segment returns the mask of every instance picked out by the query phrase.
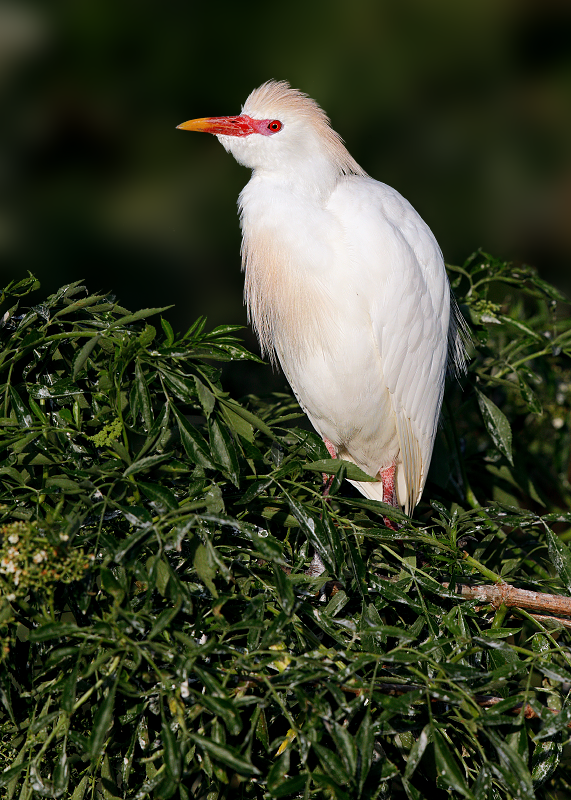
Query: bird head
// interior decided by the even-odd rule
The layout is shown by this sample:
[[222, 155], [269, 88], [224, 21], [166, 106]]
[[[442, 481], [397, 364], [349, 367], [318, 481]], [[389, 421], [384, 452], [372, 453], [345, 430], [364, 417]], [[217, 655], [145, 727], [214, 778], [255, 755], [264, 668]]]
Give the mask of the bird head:
[[209, 132], [216, 135], [223, 146], [242, 164], [259, 172], [278, 173], [283, 177], [303, 176], [304, 181], [310, 180], [328, 181], [342, 174], [365, 174], [349, 154], [338, 134], [332, 129], [325, 113], [316, 102], [284, 81], [268, 81], [249, 95], [239, 116], [211, 117], [191, 120], [178, 126], [178, 129]]

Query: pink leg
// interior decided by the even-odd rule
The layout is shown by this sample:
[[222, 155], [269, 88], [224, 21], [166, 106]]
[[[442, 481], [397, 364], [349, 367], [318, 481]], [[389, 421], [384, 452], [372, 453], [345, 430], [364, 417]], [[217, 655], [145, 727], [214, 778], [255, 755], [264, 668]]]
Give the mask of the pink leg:
[[393, 506], [398, 506], [396, 491], [395, 480], [396, 467], [394, 464], [384, 470], [380, 470], [380, 477], [383, 484], [383, 501]]
[[[394, 464], [384, 470], [380, 470], [380, 477], [383, 484], [383, 501], [392, 506], [398, 507], [398, 502], [395, 481], [396, 466]], [[384, 517], [385, 526], [392, 530], [398, 530], [398, 526], [387, 518]]]
[[337, 458], [337, 454], [336, 450], [334, 446], [327, 438], [323, 438], [323, 441], [329, 453], [332, 458]]
[[[324, 488], [323, 495], [327, 497], [333, 481], [335, 475], [327, 475], [326, 473], [322, 473], [323, 477]], [[327, 438], [323, 438], [324, 443], [332, 459], [337, 459], [337, 453], [334, 446]]]

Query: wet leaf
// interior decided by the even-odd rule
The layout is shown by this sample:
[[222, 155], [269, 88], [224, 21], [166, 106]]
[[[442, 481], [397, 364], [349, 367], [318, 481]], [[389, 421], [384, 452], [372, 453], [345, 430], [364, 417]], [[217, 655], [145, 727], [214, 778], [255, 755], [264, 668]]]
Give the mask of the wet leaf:
[[240, 775], [249, 776], [260, 774], [259, 770], [253, 765], [249, 763], [231, 747], [227, 745], [223, 746], [213, 741], [192, 732], [188, 732], [188, 737], [195, 743], [206, 753], [212, 758], [234, 770]]
[[512, 434], [510, 425], [504, 413], [487, 397], [479, 391], [477, 391], [478, 402], [483, 419], [489, 434], [494, 444], [498, 449], [508, 460], [513, 466], [512, 445]]
[[375, 481], [375, 479], [363, 471], [353, 463], [339, 459], [324, 459], [317, 461], [302, 465], [306, 470], [321, 472], [334, 475], [338, 473], [340, 469], [345, 469], [346, 478], [350, 480], [363, 481]]
[[546, 534], [550, 558], [557, 572], [567, 588], [568, 592], [571, 593], [571, 551], [563, 541], [555, 534], [550, 529], [546, 527]]

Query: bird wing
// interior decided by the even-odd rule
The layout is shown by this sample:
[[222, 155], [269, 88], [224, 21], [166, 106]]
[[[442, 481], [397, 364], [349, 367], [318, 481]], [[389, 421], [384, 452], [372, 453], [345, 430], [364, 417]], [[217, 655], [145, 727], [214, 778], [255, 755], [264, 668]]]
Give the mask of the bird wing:
[[410, 204], [395, 190], [369, 178], [351, 176], [340, 182], [329, 204], [342, 215], [353, 268], [357, 273], [355, 284], [362, 283], [367, 293], [365, 300], [375, 345], [379, 355], [383, 382], [389, 391], [400, 448], [402, 467], [399, 471], [398, 494], [406, 513], [410, 513], [420, 498], [425, 482], [432, 451], [442, 399], [446, 366], [450, 300], [450, 292], [441, 252], [431, 231]]

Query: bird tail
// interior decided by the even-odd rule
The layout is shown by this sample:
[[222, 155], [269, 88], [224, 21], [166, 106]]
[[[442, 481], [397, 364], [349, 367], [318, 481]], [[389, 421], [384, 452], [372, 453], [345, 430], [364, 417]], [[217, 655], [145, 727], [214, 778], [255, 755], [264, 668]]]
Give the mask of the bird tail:
[[383, 485], [382, 481], [367, 482], [363, 481], [363, 482], [352, 480], [348, 481], [362, 494], [369, 499], [378, 501], [385, 502], [383, 495]]

